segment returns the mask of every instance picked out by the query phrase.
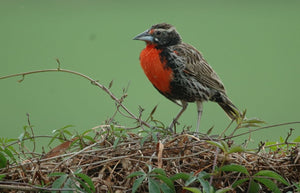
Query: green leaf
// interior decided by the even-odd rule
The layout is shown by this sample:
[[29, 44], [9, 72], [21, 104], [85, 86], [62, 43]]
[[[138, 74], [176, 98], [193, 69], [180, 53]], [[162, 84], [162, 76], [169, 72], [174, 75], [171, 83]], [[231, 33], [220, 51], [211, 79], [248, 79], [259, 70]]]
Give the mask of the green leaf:
[[280, 138], [280, 143], [284, 143], [285, 141], [281, 135]]
[[151, 178], [147, 179], [149, 180], [148, 183], [149, 193], [158, 193], [160, 192], [160, 188], [159, 183], [155, 180]]
[[198, 178], [198, 179], [200, 183], [203, 188], [203, 192], [208, 193], [212, 192], [211, 191], [211, 187], [208, 181], [207, 181], [202, 178]]
[[117, 137], [114, 142], [113, 144], [113, 148], [116, 149], [117, 145], [119, 144], [120, 138], [121, 137]]
[[[60, 189], [66, 180], [68, 176], [66, 173], [65, 175], [61, 175], [58, 179], [53, 182], [52, 187], [53, 188], [55, 188]], [[55, 192], [57, 191], [53, 191], [51, 192]]]
[[[266, 145], [267, 146], [274, 145], [278, 142], [266, 142], [265, 146]], [[270, 146], [272, 147], [267, 147], [270, 149], [274, 151], [278, 150], [277, 149], [277, 146]]]
[[172, 189], [164, 183], [163, 182], [160, 186], [161, 191], [164, 193], [176, 193], [175, 188], [174, 190]]
[[153, 132], [152, 135], [153, 140], [156, 144], [158, 142], [157, 135], [158, 134]]
[[190, 174], [184, 173], [178, 173], [174, 175], [169, 178], [173, 181], [180, 179], [185, 180], [183, 181], [187, 181], [191, 176]]
[[256, 127], [260, 127], [261, 125], [254, 123], [251, 123], [247, 124], [243, 124], [242, 126], [243, 128]]
[[85, 131], [81, 134], [84, 136], [86, 136], [86, 134], [93, 131], [93, 129], [89, 129]]
[[79, 169], [78, 167], [74, 173], [75, 174], [81, 173], [82, 172], [82, 168], [80, 166]]
[[84, 191], [82, 192], [92, 193], [92, 191], [86, 184], [86, 183], [79, 178], [75, 178], [76, 181], [80, 183], [81, 187], [76, 184], [76, 186], [80, 189], [78, 190], [82, 190], [81, 188], [82, 186]]
[[172, 180], [167, 177], [164, 175], [157, 175], [156, 177], [164, 182], [170, 189], [174, 190], [175, 193], [175, 188]]
[[[5, 148], [4, 151], [9, 157], [10, 158], [16, 163], [17, 163], [17, 161], [15, 157], [12, 152], [11, 152], [9, 148]], [[14, 149], [13, 148], [13, 150], [14, 150]]]
[[253, 180], [251, 180], [250, 183], [248, 192], [251, 193], [255, 193], [260, 192], [259, 189], [260, 191], [260, 187], [258, 183], [257, 183]]
[[300, 182], [296, 183], [296, 182], [292, 184], [295, 186], [296, 190], [296, 192], [300, 192]]
[[187, 181], [186, 179], [185, 186], [189, 186], [189, 185], [197, 180], [197, 177], [195, 176], [191, 176]]
[[68, 128], [75, 127], [74, 125], [68, 125], [64, 126], [65, 127], [58, 129], [60, 130], [64, 130]]
[[251, 123], [262, 124], [266, 122], [256, 118], [252, 118], [250, 119], [244, 120], [243, 123]]
[[214, 193], [223, 193], [234, 190], [231, 188], [223, 188], [218, 190]]
[[223, 152], [227, 152], [225, 148], [224, 146], [223, 148], [223, 145], [221, 143], [213, 141], [206, 141], [206, 142], [211, 144], [215, 146], [220, 148], [220, 150], [221, 148]]
[[73, 178], [68, 178], [64, 184], [64, 187], [62, 188], [70, 189], [68, 188], [73, 188], [74, 183], [72, 179]]
[[0, 180], [4, 179], [6, 176], [7, 175], [1, 174], [0, 175]]
[[[77, 192], [81, 193], [85, 193], [86, 191], [79, 186], [73, 182], [72, 182], [74, 186], [76, 189], [77, 190], [79, 191], [74, 191], [74, 192], [78, 193]], [[63, 190], [62, 193], [64, 193]]]
[[300, 142], [300, 135], [295, 139], [294, 138], [293, 142]]
[[55, 173], [51, 173], [47, 176], [49, 177], [53, 177], [65, 175], [67, 174], [60, 172], [53, 172]]
[[258, 172], [253, 176], [264, 176], [272, 178], [286, 185], [290, 185], [289, 184], [282, 176], [277, 173], [273, 171], [267, 170], [262, 170]]
[[[18, 140], [19, 139], [11, 138], [7, 139], [9, 138], [1, 138], [0, 142], [1, 140], [2, 142], [2, 144], [4, 139], [5, 141], [5, 143], [14, 142]], [[5, 144], [3, 144], [3, 145], [4, 145]]]
[[77, 173], [79, 174], [74, 174], [78, 177], [79, 177], [85, 181], [83, 182], [86, 182], [89, 186], [92, 191], [95, 192], [95, 188], [93, 183], [90, 177], [82, 173]]
[[69, 131], [67, 130], [63, 130], [64, 135], [65, 134], [68, 134], [70, 136], [74, 135]]
[[259, 178], [257, 177], [253, 179], [263, 184], [268, 188], [274, 193], [281, 193], [280, 189], [277, 187], [277, 186], [272, 180], [264, 178]]
[[83, 137], [83, 138], [88, 140], [93, 143], [97, 142], [94, 140], [95, 139], [90, 136], [86, 136], [88, 135], [84, 136]]
[[164, 170], [160, 168], [156, 168], [152, 170], [151, 173], [156, 173], [161, 175], [166, 176], [166, 174]]
[[148, 169], [148, 173], [151, 173], [152, 169], [152, 166], [148, 164], [147, 165]]
[[224, 152], [226, 153], [230, 150], [229, 149], [227, 142], [222, 140], [221, 143], [225, 150]]
[[238, 180], [232, 184], [232, 187], [235, 188], [240, 185], [249, 180], [249, 178], [246, 178]]
[[58, 136], [59, 135], [54, 135], [51, 139], [48, 144], [48, 147], [51, 145], [56, 138], [54, 138]]
[[148, 138], [148, 135], [146, 135], [141, 139], [140, 143], [142, 147], [143, 147], [143, 146], [145, 142]]
[[127, 178], [130, 178], [143, 175], [147, 175], [143, 172], [141, 171], [137, 171], [135, 172], [134, 172], [128, 175]]
[[144, 180], [145, 180], [146, 176], [147, 175], [143, 175], [143, 176], [135, 180], [132, 187], [132, 193], [135, 193]]
[[220, 168], [220, 171], [231, 171], [240, 172], [247, 175], [248, 176], [250, 176], [249, 172], [247, 170], [244, 166], [240, 165], [232, 164], [230, 165], [226, 165]]
[[202, 171], [197, 175], [199, 179], [200, 178], [206, 179], [210, 177], [210, 174], [206, 173], [208, 172]]
[[[72, 186], [75, 184], [71, 178], [68, 178], [64, 184], [63, 189], [68, 189], [73, 188], [71, 189], [75, 188]], [[65, 190], [60, 192], [65, 193], [74, 193], [74, 191], [73, 190], [69, 190], [67, 191]]]
[[0, 168], [5, 168], [7, 165], [7, 160], [5, 156], [1, 151], [0, 154]]
[[228, 152], [229, 154], [234, 153], [241, 152], [245, 152], [245, 149], [243, 147], [239, 146], [235, 146], [231, 148], [230, 149]]
[[183, 187], [183, 189], [187, 190], [193, 193], [202, 193], [200, 189], [195, 187]]

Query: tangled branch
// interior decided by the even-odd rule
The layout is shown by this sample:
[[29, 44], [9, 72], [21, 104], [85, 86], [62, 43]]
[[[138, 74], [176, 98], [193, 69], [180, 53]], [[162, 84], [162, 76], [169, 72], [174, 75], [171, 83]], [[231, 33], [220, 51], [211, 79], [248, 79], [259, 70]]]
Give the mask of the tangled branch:
[[21, 76], [23, 78], [17, 81], [20, 82], [21, 82], [24, 80], [25, 76], [33, 74], [48, 72], [63, 72], [71, 74], [82, 77], [83, 78], [90, 81], [92, 84], [98, 87], [108, 94], [116, 103], [117, 104], [117, 108], [121, 107], [129, 116], [128, 117], [133, 119], [137, 121], [141, 126], [143, 125], [149, 128], [151, 128], [151, 125], [146, 122], [142, 120], [141, 120], [140, 116], [138, 117], [131, 112], [123, 103], [122, 103], [124, 99], [123, 95], [119, 100], [109, 89], [111, 86], [110, 84], [109, 88], [108, 88], [101, 84], [96, 80], [84, 74], [74, 71], [66, 69], [61, 69], [60, 67], [60, 63], [57, 59], [57, 61], [59, 65], [57, 69], [50, 69], [38, 70], [20, 73], [4, 76], [0, 77], [0, 80], [9, 78]]

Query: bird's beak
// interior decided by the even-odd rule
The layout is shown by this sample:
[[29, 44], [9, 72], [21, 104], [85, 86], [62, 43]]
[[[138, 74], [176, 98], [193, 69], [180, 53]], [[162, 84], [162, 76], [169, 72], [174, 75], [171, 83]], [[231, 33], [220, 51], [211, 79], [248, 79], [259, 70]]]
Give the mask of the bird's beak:
[[153, 38], [152, 35], [149, 34], [149, 30], [147, 30], [143, 32], [134, 37], [133, 40], [140, 40], [144, 41], [153, 42]]

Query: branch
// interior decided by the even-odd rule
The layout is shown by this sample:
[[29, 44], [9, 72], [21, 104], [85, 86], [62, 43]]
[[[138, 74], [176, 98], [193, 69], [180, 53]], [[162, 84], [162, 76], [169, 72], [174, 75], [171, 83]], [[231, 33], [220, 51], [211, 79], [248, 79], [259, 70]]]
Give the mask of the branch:
[[241, 136], [247, 134], [260, 130], [266, 129], [269, 128], [282, 126], [296, 124], [300, 124], [300, 121], [296, 121], [294, 122], [290, 122], [279, 124], [272, 125], [268, 126], [260, 127], [256, 129], [253, 129], [253, 130], [242, 133], [232, 136], [230, 136], [222, 138], [222, 140], [232, 139], [233, 138]]
[[86, 75], [78, 72], [65, 69], [61, 69], [60, 67], [56, 69], [50, 69], [38, 70], [20, 73], [0, 77], [0, 80], [14, 77], [22, 76], [22, 80], [21, 78], [18, 82], [22, 82], [24, 79], [26, 75], [34, 74], [38, 73], [49, 72], [63, 72], [73, 74], [81, 77], [88, 80], [94, 85], [100, 88], [104, 91], [121, 107], [130, 115], [130, 117], [138, 121], [143, 125], [147, 126], [147, 127], [151, 128], [151, 125], [144, 121], [142, 121], [136, 116], [131, 112], [130, 113], [129, 109], [122, 104], [122, 99], [119, 100], [108, 88], [101, 84], [97, 81]]
[[40, 187], [25, 183], [11, 182], [5, 181], [7, 182], [0, 182], [0, 189], [13, 190], [20, 190], [25, 191], [40, 192], [42, 190], [49, 192], [50, 191], [74, 191], [74, 189], [70, 188], [65, 188], [61, 189], [57, 188], [48, 188]]

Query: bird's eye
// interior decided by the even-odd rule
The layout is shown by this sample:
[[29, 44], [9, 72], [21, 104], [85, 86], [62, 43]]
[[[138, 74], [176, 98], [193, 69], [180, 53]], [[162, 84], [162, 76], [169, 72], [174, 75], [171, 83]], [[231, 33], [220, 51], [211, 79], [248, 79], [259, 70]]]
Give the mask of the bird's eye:
[[161, 31], [157, 31], [156, 30], [155, 35], [160, 36], [161, 35]]

